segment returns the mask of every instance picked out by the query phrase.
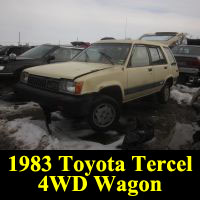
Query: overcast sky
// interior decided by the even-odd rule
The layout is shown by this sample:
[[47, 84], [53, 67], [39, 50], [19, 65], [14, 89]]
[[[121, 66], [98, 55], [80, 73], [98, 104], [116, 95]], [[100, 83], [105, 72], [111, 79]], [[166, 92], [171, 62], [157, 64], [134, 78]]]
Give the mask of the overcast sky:
[[18, 41], [18, 32], [21, 32], [21, 42], [24, 43], [36, 44], [47, 43], [61, 43], [65, 44], [78, 39], [85, 41], [93, 42], [105, 36], [111, 36], [117, 38], [125, 38], [125, 31], [126, 17], [127, 19], [127, 36], [134, 39], [139, 37], [144, 33], [160, 31], [167, 31], [186, 32], [196, 37], [200, 36], [200, 0], [0, 0], [0, 44], [6, 44], [13, 43]]

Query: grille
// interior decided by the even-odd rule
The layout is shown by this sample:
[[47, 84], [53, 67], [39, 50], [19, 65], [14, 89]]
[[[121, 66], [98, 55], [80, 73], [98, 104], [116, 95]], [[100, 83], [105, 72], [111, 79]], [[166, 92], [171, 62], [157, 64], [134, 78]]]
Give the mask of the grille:
[[35, 76], [30, 75], [28, 81], [28, 85], [32, 86], [36, 88], [44, 89], [54, 91], [58, 91], [59, 89], [59, 81], [54, 79], [48, 78], [43, 77]]

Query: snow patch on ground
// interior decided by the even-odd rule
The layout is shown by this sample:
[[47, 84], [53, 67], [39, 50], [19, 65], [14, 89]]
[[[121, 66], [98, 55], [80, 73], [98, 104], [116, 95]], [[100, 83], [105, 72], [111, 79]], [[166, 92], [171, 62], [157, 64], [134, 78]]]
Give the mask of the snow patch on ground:
[[171, 99], [175, 100], [178, 104], [192, 105], [191, 104], [192, 98], [193, 96], [200, 88], [193, 88], [178, 84], [177, 85], [172, 87], [171, 90]]
[[23, 105], [14, 105], [10, 103], [8, 103], [4, 101], [0, 100], [0, 114], [3, 113], [4, 115], [8, 114], [21, 113], [26, 110], [28, 109], [32, 109], [39, 108], [39, 105], [35, 103], [31, 102], [27, 103]]
[[177, 150], [181, 149], [187, 146], [191, 146], [193, 142], [193, 136], [195, 133], [197, 129], [197, 127], [196, 127], [191, 124], [185, 124], [177, 123], [175, 128], [175, 132], [171, 140], [171, 141], [168, 146], [170, 149]]
[[20, 144], [20, 148], [25, 149], [36, 149], [38, 146], [41, 139], [45, 134], [46, 136], [46, 131], [40, 127], [33, 124], [31, 122], [29, 118], [24, 118], [26, 119], [18, 119], [11, 121], [7, 122], [6, 127], [7, 125], [8, 131], [12, 130], [16, 130], [15, 133], [11, 134], [10, 137], [16, 140], [17, 146]]
[[195, 93], [200, 89], [196, 87], [196, 88], [189, 87], [184, 85], [177, 84], [177, 85], [173, 87], [178, 88], [176, 89], [183, 93], [186, 93], [193, 94]]
[[192, 99], [192, 95], [188, 93], [183, 93], [176, 89], [172, 89], [171, 92], [171, 99], [175, 100], [178, 104], [183, 104], [190, 105]]
[[[106, 150], [113, 150], [117, 149], [117, 146], [121, 144], [123, 140], [123, 136], [117, 141], [113, 143], [108, 145], [104, 145], [100, 143], [90, 141], [86, 141], [79, 138], [88, 135], [93, 134], [92, 130], [83, 130], [71, 131], [67, 131], [66, 122], [59, 122], [54, 123], [53, 127], [51, 127], [54, 133], [51, 137], [47, 132], [43, 121], [37, 120], [32, 120], [29, 118], [24, 118], [22, 119], [18, 119], [11, 121], [7, 122], [6, 125], [8, 131], [15, 130], [14, 133], [9, 135], [9, 137], [15, 140], [17, 146], [20, 146], [20, 149], [32, 150], [36, 149], [53, 150]], [[113, 132], [109, 133], [113, 135]]]

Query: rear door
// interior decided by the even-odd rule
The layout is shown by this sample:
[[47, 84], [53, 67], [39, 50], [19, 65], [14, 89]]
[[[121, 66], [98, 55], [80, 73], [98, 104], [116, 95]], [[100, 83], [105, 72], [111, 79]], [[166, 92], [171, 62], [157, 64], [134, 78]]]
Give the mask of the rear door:
[[133, 100], [133, 99], [141, 97], [146, 95], [152, 93], [152, 89], [154, 80], [153, 69], [151, 65], [150, 64], [149, 54], [146, 46], [144, 45], [136, 45], [133, 49], [131, 58], [127, 67], [127, 87], [125, 90], [125, 101]]
[[165, 56], [162, 50], [159, 46], [148, 46], [148, 51], [149, 49], [151, 63], [154, 73], [154, 80], [155, 90], [157, 90], [159, 91], [163, 85], [165, 80], [169, 73], [169, 71], [170, 69]]

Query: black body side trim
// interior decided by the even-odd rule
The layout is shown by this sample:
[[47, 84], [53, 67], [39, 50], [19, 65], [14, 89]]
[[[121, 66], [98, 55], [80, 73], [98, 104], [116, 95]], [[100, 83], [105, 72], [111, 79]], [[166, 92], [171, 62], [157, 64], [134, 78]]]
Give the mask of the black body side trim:
[[149, 89], [150, 89], [163, 85], [164, 81], [161, 81], [157, 82], [141, 86], [132, 88], [125, 89], [125, 95], [127, 95], [143, 91]]

